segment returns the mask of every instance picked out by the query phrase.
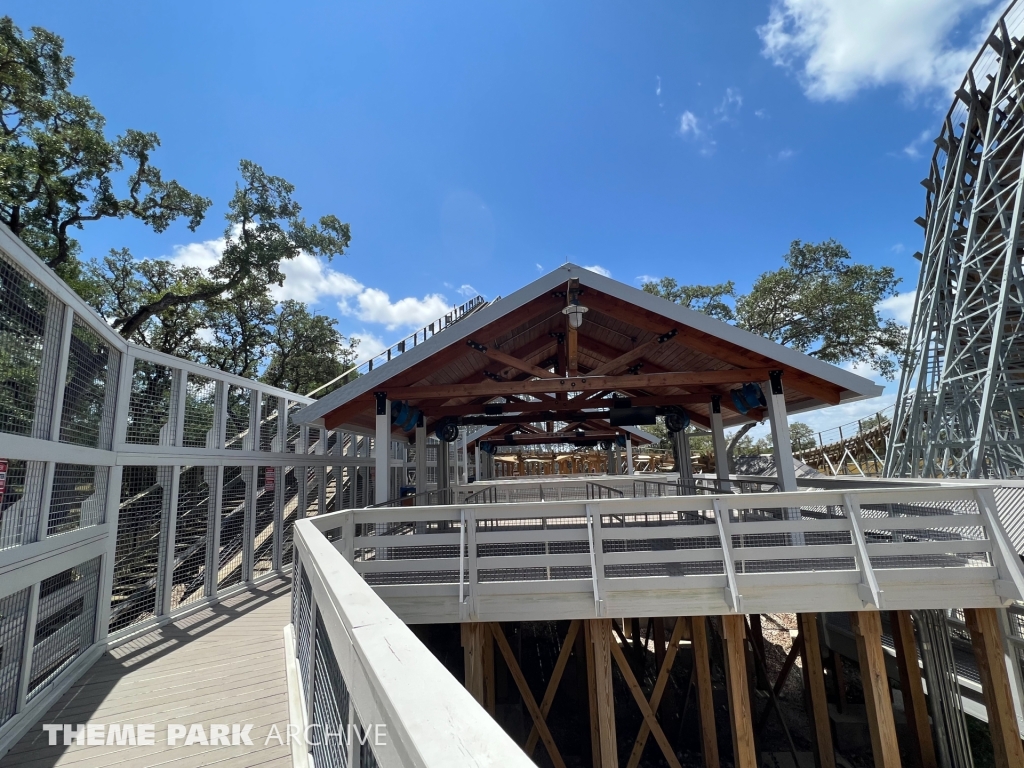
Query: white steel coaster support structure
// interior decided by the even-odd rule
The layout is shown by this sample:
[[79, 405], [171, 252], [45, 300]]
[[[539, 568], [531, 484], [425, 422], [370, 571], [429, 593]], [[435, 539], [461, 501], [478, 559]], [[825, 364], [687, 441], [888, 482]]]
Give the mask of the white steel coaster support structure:
[[928, 190], [925, 219], [925, 245], [905, 367], [886, 462], [886, 476], [1007, 477], [1024, 474], [1024, 278], [1021, 229], [1024, 224], [1024, 47], [1013, 38], [1021, 36], [1022, 12], [1015, 2], [1001, 19], [967, 75], [937, 140], [929, 178], [922, 183]]

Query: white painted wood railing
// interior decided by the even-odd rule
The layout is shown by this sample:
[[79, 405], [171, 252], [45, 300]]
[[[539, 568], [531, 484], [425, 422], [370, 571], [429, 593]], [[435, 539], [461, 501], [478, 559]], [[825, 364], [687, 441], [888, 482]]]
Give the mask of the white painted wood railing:
[[[534, 766], [519, 747], [430, 652], [314, 526], [313, 519], [296, 522], [294, 544], [301, 588], [293, 589], [293, 600], [297, 601], [295, 615], [307, 614], [297, 622], [297, 662], [305, 666], [301, 696], [307, 708], [314, 760], [317, 765], [379, 765], [385, 768], [525, 768]], [[369, 735], [364, 746], [354, 743], [339, 745], [336, 740], [323, 744], [323, 730], [347, 730], [350, 723]], [[364, 754], [359, 761], [358, 749], [371, 749], [373, 762]]]
[[1024, 597], [1024, 572], [998, 521], [992, 489], [978, 483], [957, 486], [783, 493], [352, 510], [315, 518], [310, 523], [327, 533], [352, 566], [407, 621], [521, 620], [742, 612], [815, 611], [998, 606]]

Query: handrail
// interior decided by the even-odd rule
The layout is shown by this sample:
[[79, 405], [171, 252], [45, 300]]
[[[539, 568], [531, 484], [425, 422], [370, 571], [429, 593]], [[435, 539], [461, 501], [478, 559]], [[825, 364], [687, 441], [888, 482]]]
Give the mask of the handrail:
[[[318, 518], [297, 521], [294, 529], [297, 569], [304, 588], [292, 590], [292, 599], [303, 609], [296, 615], [315, 616], [316, 622], [297, 631], [296, 646], [288, 649], [300, 664], [325, 663], [337, 673], [324, 675], [323, 685], [300, 687], [306, 710], [312, 717], [305, 730], [315, 738], [338, 724], [316, 721], [318, 711], [337, 711], [343, 702], [350, 702], [357, 727], [368, 729], [371, 735], [364, 746], [348, 745], [350, 759], [355, 751], [369, 749], [380, 768], [529, 768], [534, 765], [527, 756], [439, 660], [395, 614], [313, 524]], [[312, 744], [314, 754], [323, 749], [324, 757], [347, 747], [325, 739]]]
[[305, 397], [310, 397], [355, 373], [365, 366], [368, 372], [373, 370], [374, 362], [380, 358], [385, 358], [384, 362], [390, 361], [393, 357], [401, 354], [408, 350], [410, 340], [412, 348], [416, 346], [421, 335], [424, 342], [429, 336], [433, 336], [458, 322], [487, 303], [483, 296], [478, 295], [458, 307], [453, 307], [453, 311], [417, 331], [413, 334], [390, 346], [378, 353], [355, 364], [338, 376], [308, 393]]
[[[1018, 599], [1024, 594], [1024, 572], [1004, 555], [1006, 537], [978, 485], [922, 488], [661, 496], [530, 503], [495, 503], [486, 508], [487, 523], [473, 537], [489, 550], [475, 552], [475, 576], [465, 588], [472, 594], [532, 594], [531, 582], [552, 582], [543, 592], [554, 600], [560, 584], [569, 596], [579, 591], [573, 581], [586, 578], [588, 593], [592, 582], [588, 537], [604, 543], [597, 562], [605, 595], [632, 589], [665, 589], [666, 599], [683, 599], [685, 588], [723, 587], [721, 611], [741, 611], [739, 595], [758, 585], [758, 601], [768, 599], [762, 591], [771, 584], [814, 587], [807, 595], [820, 611], [846, 604], [854, 611], [870, 605], [885, 610], [940, 595], [944, 585], [975, 591], [975, 600]], [[415, 595], [418, 588], [455, 581], [457, 532], [462, 506], [437, 506], [400, 509], [364, 509], [334, 514], [350, 516], [357, 526], [389, 527], [395, 534], [355, 536], [351, 550], [365, 553], [352, 564], [372, 584], [388, 584], [389, 595]], [[792, 608], [791, 595], [780, 589], [771, 605], [781, 611]], [[316, 527], [335, 527], [330, 515], [311, 519]], [[735, 564], [734, 576], [727, 581], [726, 557]], [[535, 611], [548, 610], [546, 599]], [[882, 576], [904, 570], [898, 578]]]
[[622, 489], [617, 488], [590, 481], [586, 483], [586, 487], [587, 499], [599, 499], [622, 498], [626, 495]]

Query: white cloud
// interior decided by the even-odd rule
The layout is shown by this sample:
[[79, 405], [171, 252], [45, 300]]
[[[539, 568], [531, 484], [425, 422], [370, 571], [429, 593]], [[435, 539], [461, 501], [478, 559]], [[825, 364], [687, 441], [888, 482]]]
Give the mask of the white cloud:
[[688, 110], [680, 116], [679, 133], [684, 136], [691, 135], [695, 137], [702, 135], [702, 131], [697, 118], [693, 113]]
[[584, 266], [583, 268], [593, 272], [597, 273], [606, 277], [611, 277], [611, 271], [606, 268], [599, 265], [594, 265], [590, 266]]
[[538, 272], [543, 273], [544, 269], [544, 268], [541, 264], [537, 263], [535, 263], [536, 268]]
[[178, 266], [185, 266], [196, 267], [206, 270], [215, 265], [220, 259], [226, 244], [226, 237], [221, 237], [215, 239], [201, 242], [173, 246], [171, 256], [168, 260]]
[[365, 360], [385, 350], [388, 345], [379, 337], [369, 332], [363, 330], [361, 331], [349, 334], [349, 339], [358, 339], [357, 355], [359, 360]]
[[[392, 302], [388, 294], [379, 289], [366, 286], [350, 275], [331, 269], [327, 262], [305, 253], [300, 253], [295, 259], [281, 263], [281, 270], [285, 277], [283, 286], [271, 285], [269, 289], [271, 296], [278, 302], [291, 299], [313, 304], [329, 297], [341, 299], [337, 306], [344, 315], [354, 316], [363, 321], [383, 324], [389, 331], [401, 327], [421, 327], [442, 317], [451, 308], [446, 297], [440, 294], [428, 294], [422, 298], [408, 297]], [[170, 261], [180, 266], [192, 266], [207, 270], [219, 260], [226, 244], [225, 237], [209, 241], [175, 246]], [[465, 283], [457, 291], [464, 296], [475, 296], [477, 291]], [[374, 338], [368, 334], [363, 334], [367, 340]]]
[[932, 138], [933, 130], [929, 129], [924, 129], [916, 138], [903, 148], [903, 153], [912, 159], [916, 159], [922, 157], [922, 148], [927, 144], [929, 139]]
[[898, 254], [902, 253], [906, 250], [904, 244], [900, 243], [895, 243], [890, 249], [891, 252]]
[[788, 149], [783, 149], [777, 153], [776, 159], [780, 161], [784, 161], [790, 159], [796, 154], [794, 150]]
[[728, 121], [734, 118], [739, 112], [742, 106], [743, 101], [741, 93], [736, 89], [730, 87], [726, 89], [723, 99], [719, 106], [714, 109], [714, 113], [723, 121]]
[[882, 314], [891, 317], [901, 323], [909, 325], [913, 312], [916, 299], [916, 290], [911, 292], [903, 293], [888, 298], [879, 303], [878, 308]]
[[767, 112], [763, 109], [759, 109], [754, 112], [755, 116], [760, 119], [767, 117]]
[[338, 307], [343, 314], [352, 315], [363, 321], [383, 324], [389, 331], [403, 326], [412, 327], [421, 327], [436, 320], [451, 309], [445, 297], [439, 294], [429, 294], [422, 298], [408, 297], [392, 302], [388, 294], [378, 288], [365, 288], [353, 299], [354, 305], [347, 301], [338, 302]]
[[661, 87], [661, 81], [660, 76], [656, 76], [657, 84], [656, 89], [655, 91], [656, 95], [660, 97], [662, 88]]
[[283, 286], [270, 286], [270, 293], [277, 302], [292, 299], [309, 303], [314, 303], [325, 297], [348, 297], [357, 296], [365, 287], [353, 277], [329, 268], [322, 260], [305, 253], [300, 253], [296, 258], [281, 264], [281, 270], [286, 276]]
[[467, 298], [472, 298], [480, 294], [473, 286], [467, 284], [463, 284], [457, 289], [457, 293]]
[[994, 22], [990, 15], [959, 45], [950, 42], [950, 37], [979, 9], [992, 7], [993, 0], [773, 0], [767, 22], [757, 29], [763, 43], [763, 54], [777, 65], [798, 69], [806, 95], [818, 100], [851, 98], [859, 89], [889, 84], [901, 85], [910, 95], [937, 89], [951, 93], [961, 81], [967, 68]]
[[657, 282], [660, 278], [651, 275], [643, 274], [644, 275], [639, 275], [635, 278], [635, 282], [642, 283], [640, 284], [651, 282]]

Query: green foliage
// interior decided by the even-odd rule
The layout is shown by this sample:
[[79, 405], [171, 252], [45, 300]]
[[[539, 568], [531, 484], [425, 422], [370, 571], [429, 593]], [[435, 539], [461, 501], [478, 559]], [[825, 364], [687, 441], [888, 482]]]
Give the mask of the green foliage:
[[790, 422], [791, 447], [794, 454], [804, 451], [812, 449], [816, 446], [815, 432], [807, 424], [800, 422]]
[[734, 309], [726, 300], [736, 300], [735, 287], [733, 281], [712, 285], [681, 285], [672, 277], [664, 277], [657, 281], [646, 282], [642, 284], [642, 289], [647, 292], [653, 294], [724, 321], [731, 321], [735, 319]]
[[186, 217], [193, 231], [200, 223], [211, 201], [186, 190], [177, 181], [165, 181], [160, 170], [151, 164], [151, 154], [160, 144], [157, 134], [131, 130], [110, 140], [105, 136], [105, 120], [86, 97], [77, 96], [69, 90], [74, 74], [72, 57], [64, 55], [62, 38], [36, 26], [27, 38], [8, 16], [0, 19], [0, 219], [74, 286], [78, 276], [78, 245], [71, 234], [85, 223], [105, 218], [136, 218], [159, 233], [178, 217]]
[[[766, 454], [771, 454], [773, 446], [770, 434], [756, 440], [745, 433], [736, 443], [732, 450], [730, 451], [730, 455], [745, 456], [752, 456]], [[736, 433], [727, 433], [726, 438], [731, 440]]]
[[302, 394], [307, 394], [322, 384], [337, 378], [355, 362], [358, 340], [350, 340], [346, 346], [344, 337], [335, 329], [337, 320], [321, 315], [310, 314], [306, 306], [299, 302], [288, 300], [280, 305], [272, 333], [270, 361], [262, 377], [263, 381], [277, 387]]
[[130, 314], [115, 317], [113, 324], [128, 339], [152, 318], [167, 310], [194, 302], [221, 299], [234, 303], [239, 296], [244, 301], [251, 301], [270, 284], [283, 285], [284, 276], [280, 269], [281, 262], [293, 259], [301, 252], [330, 259], [343, 253], [350, 240], [349, 226], [333, 215], [323, 216], [316, 225], [310, 225], [300, 216], [301, 208], [291, 197], [294, 187], [282, 178], [266, 174], [260, 166], [248, 160], [241, 160], [239, 168], [242, 178], [228, 207], [223, 256], [207, 272], [190, 276], [189, 282], [171, 287], [153, 294]]
[[875, 415], [859, 420], [858, 432], [868, 432], [882, 425], [889, 424], [891, 421], [890, 417], [880, 413]]
[[748, 294], [735, 294], [732, 283], [709, 286], [680, 286], [671, 277], [643, 284], [644, 290], [704, 312], [720, 319], [733, 321], [740, 327], [834, 364], [849, 362], [866, 364], [886, 378], [893, 378], [906, 341], [906, 330], [892, 319], [882, 320], [876, 309], [879, 302], [895, 294], [900, 280], [891, 268], [852, 263], [849, 251], [835, 240], [807, 244], [796, 239], [791, 245], [782, 268], [760, 274]]

